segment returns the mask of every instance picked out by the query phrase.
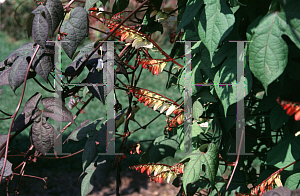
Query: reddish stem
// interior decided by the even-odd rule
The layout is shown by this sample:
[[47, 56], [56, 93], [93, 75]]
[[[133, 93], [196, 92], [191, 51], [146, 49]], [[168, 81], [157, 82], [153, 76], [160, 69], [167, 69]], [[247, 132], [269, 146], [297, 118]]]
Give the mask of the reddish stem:
[[[14, 115], [13, 113], [13, 118], [9, 129], [8, 136], [6, 142], [6, 146], [5, 153], [4, 162], [2, 170], [0, 179], [2, 179], [5, 170], [7, 158], [8, 151], [8, 147], [11, 133], [12, 126], [16, 116], [19, 110], [22, 103], [23, 98], [24, 96], [25, 90], [27, 79], [31, 65], [39, 49], [40, 45], [37, 45], [37, 47], [33, 55], [32, 56], [28, 66], [24, 81], [24, 83], [21, 96], [19, 102], [19, 103], [16, 109]], [[1, 182], [0, 180], [0, 184], [1, 186]]]

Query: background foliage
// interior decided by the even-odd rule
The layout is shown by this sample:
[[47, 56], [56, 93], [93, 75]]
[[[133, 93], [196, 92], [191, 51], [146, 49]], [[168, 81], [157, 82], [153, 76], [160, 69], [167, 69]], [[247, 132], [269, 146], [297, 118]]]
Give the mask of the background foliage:
[[[9, 114], [13, 114], [18, 101], [29, 61], [33, 57], [34, 50], [40, 50], [32, 66], [33, 71], [29, 75], [28, 86], [35, 85], [35, 89], [27, 87], [20, 113], [14, 122], [13, 130], [18, 129], [17, 138], [11, 142], [11, 148], [26, 152], [30, 145], [43, 154], [49, 151], [54, 143], [53, 120], [60, 120], [67, 129], [63, 136], [63, 140], [72, 132], [68, 139], [73, 140], [63, 148], [74, 152], [83, 148], [82, 157], [74, 156], [71, 160], [83, 160], [75, 169], [82, 170], [81, 195], [88, 195], [92, 190], [96, 180], [104, 184], [111, 169], [117, 168], [117, 184], [116, 191], [119, 195], [120, 175], [123, 167], [129, 164], [131, 169], [146, 171], [150, 178], [156, 182], [166, 181], [171, 184], [176, 178], [182, 180], [181, 189], [177, 195], [192, 195], [197, 192], [206, 195], [246, 195], [271, 194], [271, 189], [278, 193], [299, 188], [299, 134], [298, 129], [300, 116], [299, 83], [299, 70], [300, 26], [299, 13], [300, 3], [295, 0], [290, 1], [274, 0], [261, 1], [213, 0], [178, 0], [176, 10], [165, 7], [161, 1], [149, 1], [139, 8], [143, 11], [131, 18], [127, 17], [130, 12], [120, 13], [128, 9], [129, 1], [115, 1], [108, 7], [106, 1], [89, 0], [72, 4], [70, 14], [63, 16], [64, 11], [59, 0], [49, 0], [42, 5], [29, 6], [30, 10], [25, 5], [17, 11], [26, 15], [18, 15], [22, 24], [26, 23], [27, 32], [39, 46], [27, 43], [11, 53], [15, 49], [13, 44], [7, 43], [9, 47], [3, 49], [0, 67], [1, 100], [11, 101], [11, 106], [1, 104], [0, 109]], [[54, 106], [51, 98], [53, 94], [42, 89], [38, 83], [51, 87], [46, 81], [54, 71], [52, 46], [45, 43], [45, 39], [50, 39], [57, 28], [60, 39], [70, 43], [61, 45], [64, 51], [62, 69], [65, 77], [62, 82], [102, 82], [105, 71], [111, 72], [111, 77], [107, 79], [108, 84], [107, 91], [112, 91], [113, 75], [117, 72], [116, 90], [117, 106], [128, 106], [128, 110], [121, 110], [115, 119], [117, 123], [116, 146], [126, 156], [97, 156], [97, 152], [104, 152], [106, 129], [104, 87], [76, 87], [64, 88], [61, 99], [72, 106], [72, 95], [86, 103], [95, 96], [85, 109], [85, 114], [76, 118], [76, 125], [67, 125], [76, 113], [75, 109], [64, 108], [60, 118], [53, 116]], [[86, 38], [90, 32], [89, 27], [101, 21], [114, 36], [109, 39], [125, 41], [127, 45], [116, 44], [116, 71], [106, 63], [101, 69], [99, 60], [107, 56], [108, 50], [104, 48], [104, 56], [98, 49], [103, 37], [94, 43]], [[150, 34], [166, 31], [168, 25], [177, 25], [177, 30], [173, 35], [172, 39], [184, 41], [194, 41], [192, 47], [192, 69], [185, 65], [185, 43], [176, 42], [170, 47], [160, 48]], [[243, 153], [238, 150], [236, 134], [236, 103], [244, 101], [245, 109], [245, 152], [253, 154], [237, 156], [229, 154], [234, 152]], [[245, 53], [237, 57], [237, 46], [230, 40], [247, 40], [244, 46]], [[244, 60], [244, 76], [237, 78], [237, 60]], [[22, 164], [41, 156], [30, 149]], [[14, 168], [20, 163], [20, 159], [9, 158], [8, 168]], [[183, 108], [184, 100], [189, 95], [192, 99], [192, 108]], [[6, 18], [2, 26], [8, 33], [13, 21]], [[3, 16], [7, 15], [15, 5], [6, 2]], [[115, 15], [99, 13], [97, 8], [102, 5]], [[244, 93], [237, 92], [234, 85], [244, 83]], [[11, 124], [3, 123], [2, 133], [7, 134]], [[188, 148], [184, 142], [188, 136], [193, 144]], [[27, 138], [19, 145], [15, 143], [20, 136]], [[194, 86], [195, 83], [213, 84], [204, 86]], [[183, 154], [187, 149], [191, 149], [189, 155]], [[190, 81], [186, 78], [187, 73], [192, 75]], [[9, 99], [15, 92], [17, 99]], [[104, 30], [98, 28], [98, 33], [102, 34]], [[4, 177], [11, 175], [8, 169]], [[203, 123], [209, 124], [207, 128], [203, 128]], [[156, 116], [158, 119], [147, 125]], [[5, 160], [2, 153], [2, 165]], [[138, 1], [137, 6], [143, 5]], [[91, 17], [95, 22], [90, 23]], [[82, 104], [78, 104], [79, 111]]]

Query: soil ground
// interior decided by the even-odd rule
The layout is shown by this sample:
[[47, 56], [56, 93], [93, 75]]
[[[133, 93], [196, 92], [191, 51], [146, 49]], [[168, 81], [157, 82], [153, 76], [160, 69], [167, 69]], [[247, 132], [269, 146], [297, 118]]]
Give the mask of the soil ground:
[[[45, 184], [42, 180], [26, 177], [22, 182], [20, 190], [20, 195], [23, 196], [80, 196], [80, 183], [78, 180], [80, 173], [75, 172], [63, 173], [57, 173], [54, 175], [46, 171], [43, 176], [39, 175], [41, 177], [48, 177], [47, 182], [47, 189], [43, 188]], [[131, 171], [126, 171], [121, 173], [121, 179], [122, 183], [120, 189], [120, 194], [123, 196], [176, 196], [180, 188], [173, 185], [165, 182], [161, 183], [150, 182], [149, 177], [144, 173], [142, 174], [139, 172], [133, 170]], [[89, 196], [109, 196], [116, 195], [116, 171], [112, 171], [110, 176], [107, 181], [108, 186], [103, 186], [95, 180], [96, 183], [94, 189]]]

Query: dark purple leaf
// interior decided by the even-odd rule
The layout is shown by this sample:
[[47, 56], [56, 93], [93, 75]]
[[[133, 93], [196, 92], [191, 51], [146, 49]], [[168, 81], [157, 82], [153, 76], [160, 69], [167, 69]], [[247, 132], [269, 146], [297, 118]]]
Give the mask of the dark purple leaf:
[[32, 35], [33, 30], [32, 29], [33, 25], [33, 21], [35, 17], [35, 15], [40, 14], [43, 12], [45, 12], [45, 7], [44, 5], [40, 5], [34, 9], [29, 15], [26, 22], [26, 28], [28, 36], [29, 39]]
[[80, 74], [83, 70], [86, 65], [88, 69], [92, 69], [93, 65], [95, 65], [97, 63], [97, 59], [96, 58], [90, 59], [83, 65], [85, 66], [81, 66], [82, 62], [83, 63], [85, 59], [84, 55], [82, 58], [81, 56], [78, 60], [74, 61], [69, 65], [67, 67], [65, 71], [65, 74], [68, 76], [74, 76], [75, 74], [77, 75], [73, 78], [76, 78], [76, 76], [80, 75]]
[[47, 0], [46, 3], [45, 7], [45, 11], [46, 19], [49, 25], [50, 35], [51, 36], [52, 36], [54, 32], [55, 32], [59, 25], [62, 19], [63, 21], [64, 17], [64, 10], [61, 1], [57, 0]]
[[261, 195], [263, 196], [291, 196], [291, 192], [292, 193], [290, 189], [285, 187], [281, 187], [277, 188], [273, 190], [268, 191], [265, 193]]
[[[33, 53], [34, 49], [34, 42], [30, 42], [23, 45], [19, 48], [10, 54], [4, 61], [5, 64], [8, 65], [12, 64], [8, 78], [9, 83], [13, 91], [15, 91], [24, 81], [26, 73], [28, 66], [28, 61], [27, 57], [31, 57]], [[35, 76], [35, 73], [31, 72], [30, 71], [28, 78], [28, 79]]]
[[8, 79], [9, 73], [11, 68], [9, 67], [7, 68], [3, 71], [0, 73], [0, 86], [9, 84], [9, 80]]
[[12, 128], [12, 132], [18, 131], [22, 131], [23, 130], [31, 124], [35, 118], [41, 114], [41, 113], [38, 109], [38, 105], [40, 102], [42, 97], [41, 93], [37, 93], [31, 97], [26, 103], [21, 113], [16, 119], [13, 124]]
[[49, 29], [49, 25], [48, 25], [47, 21], [43, 15], [45, 15], [45, 12], [41, 12], [41, 14], [35, 14], [33, 21], [32, 28], [32, 37], [34, 41], [45, 49], [46, 47], [46, 40], [48, 36]]
[[294, 190], [293, 189], [291, 196], [296, 196], [300, 195], [300, 189], [299, 188]]
[[28, 66], [28, 62], [25, 57], [18, 57], [15, 61], [11, 67], [8, 78], [9, 82], [9, 86], [10, 85], [13, 92], [24, 82]]
[[103, 85], [103, 70], [101, 70], [98, 72], [95, 67], [91, 69], [90, 72], [87, 77], [86, 82], [91, 84], [88, 85], [91, 85], [92, 83], [92, 86], [88, 86], [89, 91], [104, 104], [105, 104], [105, 100], [104, 93], [106, 91], [107, 87]]
[[[89, 30], [89, 21], [87, 15], [87, 11], [83, 8], [79, 6], [72, 10], [70, 14], [70, 18], [66, 21], [63, 22], [60, 31], [65, 33], [68, 35], [63, 36], [62, 41], [62, 47], [70, 59], [72, 59], [73, 55], [75, 52], [78, 46], [83, 39], [88, 36]], [[70, 42], [65, 42], [68, 41]]]
[[55, 130], [53, 126], [46, 121], [46, 118], [41, 115], [40, 117], [35, 120], [31, 128], [30, 137], [36, 149], [37, 150], [44, 154], [48, 152], [54, 144], [54, 140]]
[[16, 59], [20, 56], [25, 56], [25, 57], [29, 56], [33, 56], [32, 55], [34, 51], [34, 42], [30, 42], [23, 44], [23, 45], [14, 51], [3, 61], [2, 62], [7, 66], [11, 66]]
[[[3, 179], [1, 179], [1, 182], [4, 182], [5, 178], [10, 175], [12, 174], [12, 165], [7, 159], [5, 169], [3, 176]], [[1, 173], [3, 168], [4, 162], [4, 157], [2, 157], [0, 161], [0, 171]]]
[[54, 43], [46, 43], [46, 49], [39, 49], [35, 58], [34, 59], [33, 63], [33, 67], [36, 73], [38, 73], [47, 83], [48, 81], [47, 79], [50, 72], [53, 69], [54, 65]]
[[49, 98], [44, 98], [42, 99], [42, 103], [44, 107], [43, 114], [43, 116], [52, 118], [53, 120], [58, 121], [71, 122], [74, 124], [76, 124], [74, 120], [73, 119], [72, 113], [65, 107], [65, 103], [60, 100], [61, 99], [56, 99], [53, 97], [47, 97]]
[[28, 37], [29, 39], [32, 35], [32, 30], [33, 20], [35, 16], [35, 14], [34, 13], [30, 13], [28, 17], [27, 18], [26, 25], [26, 29]]
[[5, 68], [5, 64], [3, 60], [1, 63], [0, 61], [0, 71], [4, 70]]
[[[8, 134], [4, 134], [0, 135], [0, 145], [1, 147], [3, 143], [4, 144], [7, 140]], [[5, 148], [3, 148], [0, 152], [1, 154], [2, 152]]]

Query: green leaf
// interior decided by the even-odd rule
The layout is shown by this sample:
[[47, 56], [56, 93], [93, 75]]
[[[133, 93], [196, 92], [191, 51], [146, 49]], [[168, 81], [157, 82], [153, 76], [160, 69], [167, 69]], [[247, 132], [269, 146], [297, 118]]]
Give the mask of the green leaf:
[[47, 97], [49, 98], [44, 98], [42, 99], [42, 103], [44, 107], [43, 114], [45, 117], [49, 117], [56, 121], [71, 122], [75, 125], [75, 121], [73, 120], [73, 116], [71, 112], [65, 107], [65, 103], [63, 102], [58, 98], [52, 97]]
[[45, 12], [46, 19], [49, 25], [50, 36], [52, 36], [58, 27], [60, 23], [64, 18], [64, 10], [62, 4], [60, 0], [48, 0], [46, 1], [45, 10], [44, 8]]
[[200, 179], [202, 178], [200, 177], [205, 177], [209, 179], [211, 183], [212, 188], [213, 187], [215, 183], [215, 179], [217, 172], [219, 163], [219, 159], [218, 150], [215, 144], [211, 143], [210, 143], [208, 147], [207, 152], [202, 152], [198, 150], [193, 151], [186, 159], [188, 158], [190, 159], [185, 168], [185, 173], [184, 171], [182, 179], [183, 183], [183, 187], [186, 193], [186, 191], [187, 185], [196, 181]]
[[97, 152], [95, 141], [95, 137], [89, 137], [87, 141], [86, 142], [82, 156], [82, 166], [84, 172], [89, 164], [90, 165], [96, 156], [96, 152]]
[[[228, 57], [219, 70], [216, 74], [214, 79], [214, 83], [217, 84], [237, 84], [237, 78], [236, 80], [237, 70], [237, 62], [236, 58], [232, 57]], [[228, 107], [233, 104], [240, 100], [244, 99], [244, 93], [237, 93], [237, 88], [236, 86], [228, 85], [219, 85], [214, 87], [218, 96], [221, 101], [224, 108], [224, 113], [226, 118]], [[247, 96], [250, 91], [252, 87], [252, 76], [250, 71], [249, 70], [248, 66], [247, 65], [244, 71], [245, 71], [245, 75], [243, 85], [245, 81], [245, 96]]]
[[203, 113], [204, 110], [202, 105], [199, 100], [198, 98], [193, 104], [193, 111], [192, 109], [193, 113], [192, 112], [193, 116], [193, 117], [195, 120], [199, 120], [199, 118]]
[[222, 0], [209, 0], [206, 5], [200, 16], [198, 28], [199, 37], [207, 48], [209, 52], [211, 61], [213, 59], [213, 55], [215, 51], [219, 45], [230, 32], [233, 28], [233, 25], [235, 21], [235, 18], [232, 12], [226, 2]]
[[[81, 58], [81, 57], [85, 57], [85, 55], [89, 55], [94, 49], [94, 46], [96, 42], [91, 42], [93, 43], [88, 44], [83, 47], [78, 51], [76, 53], [73, 57], [72, 61], [74, 62]], [[96, 53], [95, 52], [91, 58], [97, 58], [100, 56]], [[102, 46], [106, 45], [106, 44], [105, 42]], [[107, 51], [105, 50], [103, 49], [103, 51]], [[106, 47], [101, 47], [104, 48]]]
[[197, 149], [199, 147], [198, 144], [200, 142], [201, 142], [200, 134], [205, 132], [201, 129], [201, 128], [199, 124], [196, 122], [194, 122], [192, 126], [192, 142], [193, 148]]
[[[106, 185], [106, 181], [108, 177], [112, 167], [111, 168], [111, 163], [106, 159], [103, 158], [98, 161], [100, 161], [102, 162], [97, 163], [97, 168], [94, 173], [94, 174], [96, 177], [98, 182], [100, 182], [102, 184]], [[101, 161], [102, 159], [103, 161]]]
[[280, 105], [276, 105], [272, 110], [270, 113], [270, 119], [271, 129], [276, 130], [283, 126], [287, 121], [288, 121], [289, 117], [286, 112]]
[[36, 119], [35, 120], [31, 128], [30, 137], [36, 149], [45, 155], [52, 147], [54, 144], [54, 140], [55, 130], [53, 126], [46, 121], [46, 118], [41, 115]]
[[296, 46], [300, 49], [300, 19], [300, 15], [299, 11], [300, 7], [299, 1], [295, 0], [289, 0], [291, 1], [287, 1], [287, 2], [282, 11], [283, 11], [282, 16], [285, 12], [287, 24], [286, 32], [285, 30], [284, 34], [285, 34], [294, 42]]
[[71, 59], [77, 48], [83, 39], [88, 36], [89, 30], [89, 21], [87, 15], [87, 11], [83, 8], [79, 6], [72, 10], [70, 14], [70, 18], [66, 21], [63, 22], [61, 27], [59, 32], [63, 32], [69, 35], [63, 36], [62, 41], [62, 47], [70, 59]]
[[214, 96], [210, 93], [209, 88], [210, 87], [202, 87], [200, 91], [198, 91], [196, 95], [195, 94], [196, 98], [200, 98], [203, 102], [217, 102], [217, 101]]
[[[291, 136], [293, 137], [286, 137], [267, 153], [267, 165], [271, 165], [276, 167], [278, 168], [282, 168], [295, 161], [299, 159], [300, 159], [300, 148], [299, 150], [300, 143], [300, 139], [297, 137]], [[294, 164], [285, 169], [286, 170], [291, 171], [300, 168], [300, 163], [298, 162]]]
[[190, 23], [196, 15], [200, 9], [203, 4], [203, 0], [188, 0], [184, 13], [180, 22], [177, 29], [177, 32], [181, 31], [179, 30], [181, 29]]
[[93, 175], [96, 168], [94, 167], [94, 163], [91, 163], [89, 167], [93, 167], [91, 169], [87, 169], [87, 173], [83, 179], [81, 183], [81, 196], [85, 196], [87, 195], [93, 190], [94, 186], [94, 182]]
[[203, 83], [203, 80], [201, 71], [198, 65], [194, 66], [191, 72], [190, 68], [189, 70], [185, 70], [189, 67], [187, 66], [181, 71], [179, 81], [178, 80], [179, 85], [179, 89], [183, 97], [186, 95], [184, 95], [185, 89], [190, 97], [196, 94], [202, 87], [203, 86], [197, 86], [194, 84], [199, 83]]
[[105, 6], [108, 0], [99, 0], [102, 2], [103, 6]]
[[299, 80], [300, 78], [299, 79], [300, 72], [300, 68], [299, 63], [292, 60], [289, 60], [287, 67], [287, 72], [290, 78], [294, 80]]
[[129, 4], [129, 0], [115, 0], [113, 5], [112, 12], [114, 14], [124, 11], [128, 6]]
[[99, 123], [103, 121], [104, 117], [100, 118], [87, 125], [85, 125], [89, 122], [85, 122], [82, 124], [71, 133], [68, 139], [70, 139], [74, 141], [78, 141], [84, 138], [89, 137], [90, 134], [97, 131], [96, 128]]
[[287, 187], [292, 190], [299, 188], [300, 188], [300, 173], [296, 173], [291, 175], [286, 179], [284, 186], [285, 187]]
[[255, 28], [254, 33], [252, 40], [253, 41], [250, 45], [249, 50], [249, 59], [250, 69], [256, 78], [262, 83], [263, 87], [267, 90], [268, 85], [280, 76], [283, 72], [286, 66], [288, 57], [288, 47], [286, 43], [282, 38], [282, 35], [285, 31], [287, 27], [285, 14], [282, 12], [274, 12], [267, 15], [260, 21], [259, 25]]
[[[79, 141], [79, 139], [77, 139], [75, 135], [78, 134], [78, 131], [87, 125], [91, 120], [89, 120], [91, 119], [87, 120], [83, 122], [73, 131], [72, 132], [67, 138], [66, 140], [68, 143], [68, 140], [72, 137], [73, 137], [72, 140], [77, 141]], [[83, 137], [80, 139], [84, 138], [86, 137]]]
[[95, 4], [99, 2], [101, 4], [103, 3], [99, 0], [86, 0], [84, 8], [87, 10], [85, 11], [90, 11], [88, 10], [94, 6], [94, 4]]
[[162, 35], [163, 33], [163, 27], [161, 23], [155, 21], [155, 17], [150, 17], [150, 15], [153, 10], [152, 8], [149, 8], [145, 14], [143, 20], [141, 30], [141, 32], [146, 33], [153, 33], [157, 31], [159, 31]]
[[32, 24], [32, 37], [35, 43], [39, 44], [41, 47], [45, 49], [46, 47], [46, 42], [48, 35], [49, 30], [49, 26], [47, 21], [44, 16], [45, 14], [45, 12], [41, 12], [41, 14], [35, 14]]
[[277, 95], [270, 95], [268, 96], [264, 96], [262, 100], [260, 101], [258, 106], [254, 111], [255, 114], [261, 111], [265, 111], [269, 110], [273, 108], [277, 105], [276, 98], [277, 100]]
[[150, 145], [148, 150], [144, 153], [143, 154], [141, 158], [141, 163], [156, 163], [168, 156], [170, 156], [174, 157], [174, 155], [179, 145], [179, 143], [177, 135], [175, 135], [170, 138], [166, 136], [163, 135], [158, 137], [153, 141], [152, 145]]

